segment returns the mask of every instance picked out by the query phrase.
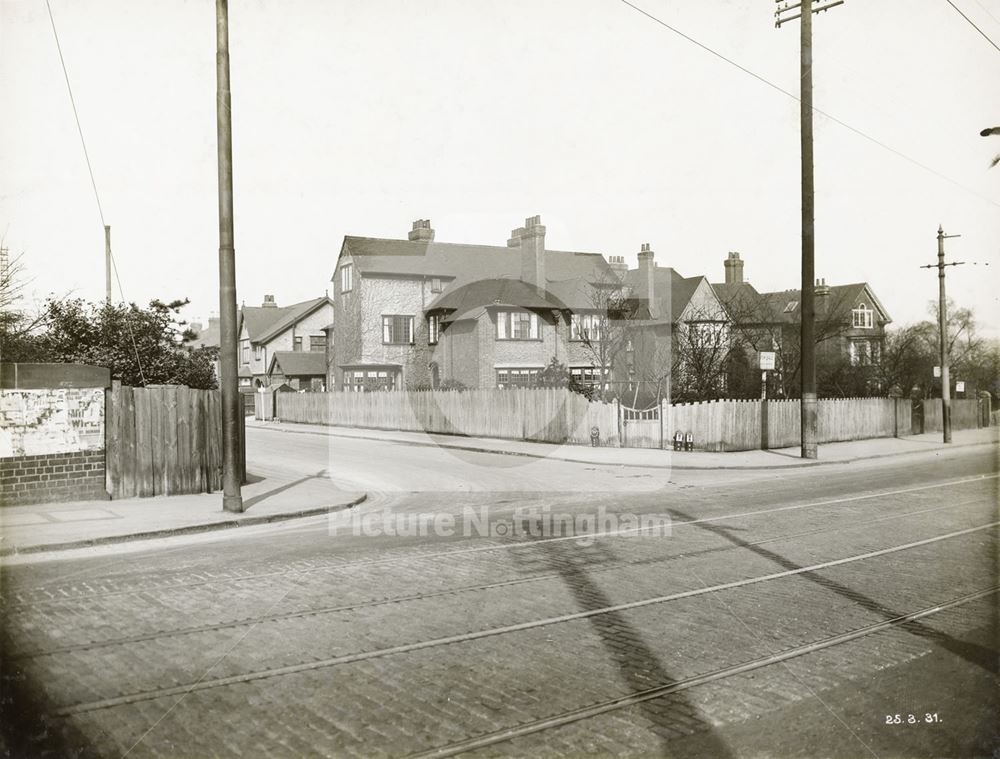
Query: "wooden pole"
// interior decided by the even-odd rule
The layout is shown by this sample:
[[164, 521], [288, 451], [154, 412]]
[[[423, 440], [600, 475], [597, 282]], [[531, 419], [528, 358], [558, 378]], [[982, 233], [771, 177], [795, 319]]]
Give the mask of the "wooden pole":
[[241, 513], [244, 509], [241, 491], [242, 467], [238, 460], [241, 450], [240, 429], [242, 409], [238, 385], [238, 348], [233, 219], [232, 152], [230, 77], [228, 42], [228, 0], [217, 0], [217, 106], [219, 206], [220, 338], [220, 382], [222, 414], [223, 506], [225, 511]]
[[812, 79], [812, 0], [802, 0], [800, 26], [800, 130], [802, 183], [801, 194], [801, 326], [800, 345], [801, 367], [800, 371], [801, 391], [801, 458], [817, 459], [818, 426], [815, 350], [814, 268], [814, 187], [813, 164]]
[[105, 280], [106, 288], [106, 303], [111, 306], [112, 300], [112, 270], [111, 247], [111, 229], [110, 225], [105, 225], [105, 252], [106, 274]]
[[948, 361], [947, 330], [947, 308], [945, 282], [944, 242], [945, 236], [943, 228], [940, 224], [937, 236], [938, 243], [939, 308], [939, 343], [941, 371], [941, 390], [943, 443], [952, 443], [950, 389], [950, 382]]

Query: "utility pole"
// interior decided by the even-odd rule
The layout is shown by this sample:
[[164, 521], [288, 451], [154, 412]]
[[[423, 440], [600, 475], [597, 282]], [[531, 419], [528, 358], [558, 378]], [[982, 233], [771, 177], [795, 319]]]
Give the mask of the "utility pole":
[[945, 282], [945, 267], [962, 265], [966, 262], [960, 262], [944, 263], [944, 239], [959, 237], [962, 235], [945, 235], [943, 226], [939, 225], [937, 236], [938, 246], [938, 260], [937, 264], [924, 265], [919, 268], [937, 268], [939, 280], [939, 325], [942, 415], [943, 443], [952, 443], [951, 411], [950, 398], [950, 384], [948, 360], [947, 309]]
[[105, 225], [105, 253], [106, 275], [105, 279], [106, 289], [106, 304], [110, 306], [112, 302], [112, 269], [111, 254], [111, 229], [110, 225]]
[[241, 513], [244, 509], [241, 491], [242, 465], [238, 460], [241, 449], [241, 400], [239, 395], [237, 371], [238, 351], [233, 213], [231, 102], [228, 33], [228, 0], [216, 0], [217, 20], [217, 118], [218, 148], [220, 315], [220, 381], [222, 408], [223, 480], [223, 507], [225, 511]]
[[[800, 138], [801, 164], [801, 272], [800, 389], [800, 402], [801, 458], [812, 459], [818, 458], [818, 403], [816, 383], [814, 282], [814, 202], [812, 92], [812, 15], [841, 4], [845, 0], [836, 0], [814, 8], [812, 0], [802, 0], [796, 4], [783, 3], [775, 13], [777, 29], [784, 23], [800, 18]], [[781, 13], [800, 8], [800, 13], [782, 18]]]

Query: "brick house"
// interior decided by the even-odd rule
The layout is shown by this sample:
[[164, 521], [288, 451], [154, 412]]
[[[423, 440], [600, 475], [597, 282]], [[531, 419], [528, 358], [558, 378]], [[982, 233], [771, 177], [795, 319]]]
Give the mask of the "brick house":
[[[814, 300], [816, 321], [817, 360], [829, 364], [845, 361], [854, 366], [872, 366], [880, 363], [885, 341], [885, 329], [892, 319], [868, 282], [860, 282], [843, 285], [827, 285], [824, 279], [819, 279], [814, 286]], [[795, 372], [797, 368], [801, 319], [801, 290], [795, 289], [772, 292], [758, 292], [743, 276], [744, 262], [738, 252], [730, 252], [725, 262], [725, 282], [712, 285], [727, 311], [735, 329], [740, 331], [750, 349], [776, 352], [780, 364], [784, 354], [787, 363], [795, 362], [795, 366], [784, 367]]]
[[278, 306], [273, 295], [265, 295], [262, 305], [258, 307], [243, 306], [240, 310], [238, 321], [239, 344], [238, 349], [238, 367], [240, 388], [243, 393], [252, 393], [259, 387], [269, 386], [270, 380], [268, 371], [277, 352], [311, 352], [326, 357], [326, 336], [324, 329], [332, 319], [333, 305], [326, 296], [283, 307]]
[[[668, 268], [656, 267], [648, 245], [644, 246], [638, 269], [630, 271], [619, 255], [607, 260], [598, 253], [551, 250], [545, 246], [546, 229], [537, 215], [512, 232], [505, 246], [438, 243], [428, 220], [415, 220], [406, 240], [345, 236], [332, 279], [334, 318], [331, 333], [328, 387], [346, 390], [435, 387], [452, 380], [472, 389], [530, 385], [553, 359], [567, 366], [578, 383], [592, 385], [635, 382], [670, 338], [670, 326], [705, 310], [716, 321], [721, 308], [705, 277], [685, 278]], [[611, 355], [605, 353], [614, 342], [615, 315], [628, 302], [629, 337]]]

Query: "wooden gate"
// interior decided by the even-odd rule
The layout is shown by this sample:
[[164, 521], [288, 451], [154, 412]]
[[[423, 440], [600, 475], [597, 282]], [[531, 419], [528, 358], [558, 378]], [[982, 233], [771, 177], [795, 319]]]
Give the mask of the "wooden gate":
[[663, 448], [663, 430], [660, 405], [646, 409], [639, 409], [621, 406], [621, 418], [622, 442], [624, 447], [641, 448]]

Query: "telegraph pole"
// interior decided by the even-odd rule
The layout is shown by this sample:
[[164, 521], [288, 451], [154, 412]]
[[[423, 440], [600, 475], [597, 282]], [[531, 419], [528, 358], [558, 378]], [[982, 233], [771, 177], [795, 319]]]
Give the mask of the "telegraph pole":
[[105, 279], [106, 289], [106, 304], [111, 306], [112, 300], [112, 274], [111, 270], [112, 266], [111, 259], [111, 229], [110, 225], [105, 225], [105, 253], [106, 275]]
[[216, 0], [217, 18], [217, 121], [218, 145], [220, 313], [220, 382], [222, 407], [223, 481], [223, 507], [225, 511], [241, 513], [244, 509], [241, 491], [242, 466], [238, 459], [241, 450], [240, 431], [242, 408], [239, 393], [237, 372], [238, 350], [234, 240], [233, 219], [232, 152], [230, 75], [228, 41], [228, 0]]
[[962, 265], [966, 262], [959, 262], [945, 263], [944, 239], [959, 237], [962, 235], [946, 235], [940, 224], [937, 235], [938, 247], [938, 260], [937, 264], [924, 265], [919, 268], [937, 268], [939, 280], [939, 326], [942, 415], [943, 443], [952, 443], [951, 409], [950, 400], [950, 382], [948, 360], [947, 309], [945, 282], [945, 267]]
[[[784, 24], [800, 17], [800, 140], [801, 162], [801, 271], [800, 389], [800, 402], [801, 458], [812, 459], [818, 458], [818, 406], [815, 357], [814, 254], [814, 201], [812, 97], [812, 15], [841, 4], [845, 0], [836, 0], [817, 7], [813, 7], [813, 0], [803, 0], [794, 4], [785, 3], [775, 12], [777, 28]], [[800, 8], [800, 13], [782, 18], [781, 13]]]

